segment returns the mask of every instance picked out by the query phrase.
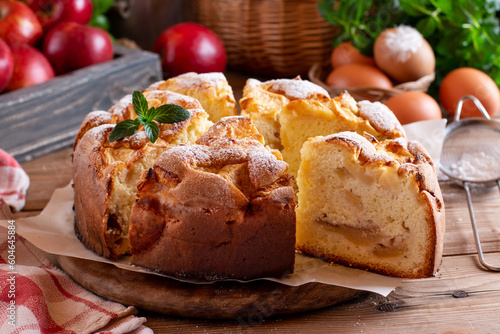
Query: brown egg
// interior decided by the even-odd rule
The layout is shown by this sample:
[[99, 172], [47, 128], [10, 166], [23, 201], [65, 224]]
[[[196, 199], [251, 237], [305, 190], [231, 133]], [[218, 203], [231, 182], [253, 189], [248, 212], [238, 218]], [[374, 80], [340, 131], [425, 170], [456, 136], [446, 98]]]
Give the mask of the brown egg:
[[360, 64], [375, 66], [375, 62], [373, 57], [364, 56], [352, 45], [350, 41], [339, 44], [334, 50], [331, 55], [331, 64], [333, 68], [336, 68], [353, 63]]
[[409, 91], [407, 92], [400, 93], [388, 99], [383, 103], [390, 109], [391, 109], [401, 124], [407, 124], [412, 122], [442, 118], [441, 110], [439, 105], [432, 97], [425, 93], [414, 91]]
[[377, 66], [397, 82], [408, 82], [417, 80], [425, 76], [433, 73], [435, 69], [435, 55], [430, 45], [416, 29], [406, 26], [400, 26], [395, 28], [390, 28], [383, 31], [377, 38], [374, 45], [374, 58]]
[[[446, 112], [453, 116], [455, 114], [458, 102], [463, 96], [472, 95], [479, 99], [487, 111], [490, 116], [496, 115], [500, 108], [500, 95], [498, 87], [494, 81], [485, 73], [477, 69], [464, 67], [456, 69], [447, 74], [441, 83], [439, 90], [439, 94], [440, 102]], [[465, 101], [462, 108], [461, 114], [461, 118], [472, 117], [483, 117], [472, 101]]]
[[381, 71], [375, 67], [362, 64], [355, 64], [353, 63], [336, 68], [328, 75], [326, 82], [329, 86], [346, 88], [369, 87], [373, 87], [387, 89], [391, 89], [393, 86], [389, 78]]

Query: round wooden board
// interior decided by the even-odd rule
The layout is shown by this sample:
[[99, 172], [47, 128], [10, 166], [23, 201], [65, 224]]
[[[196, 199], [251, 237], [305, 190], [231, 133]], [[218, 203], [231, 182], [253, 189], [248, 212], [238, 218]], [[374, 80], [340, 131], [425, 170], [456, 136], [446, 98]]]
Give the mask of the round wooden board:
[[289, 286], [274, 282], [262, 280], [245, 283], [230, 281], [223, 281], [210, 284], [197, 284], [187, 283], [160, 276], [124, 270], [110, 264], [63, 256], [56, 256], [61, 268], [78, 283], [92, 292], [109, 300], [146, 310], [174, 316], [219, 319], [232, 319], [254, 317], [260, 317], [267, 318], [272, 316], [290, 314], [313, 310], [337, 304], [351, 299], [363, 293], [362, 291], [336, 286], [317, 283], [309, 283], [295, 287]]

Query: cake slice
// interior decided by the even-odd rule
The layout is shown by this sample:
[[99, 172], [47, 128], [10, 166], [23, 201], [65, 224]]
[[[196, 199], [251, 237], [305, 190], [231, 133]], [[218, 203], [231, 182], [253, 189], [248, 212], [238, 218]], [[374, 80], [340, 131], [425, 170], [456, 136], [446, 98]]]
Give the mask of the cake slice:
[[298, 172], [297, 249], [306, 254], [331, 262], [363, 269], [391, 276], [409, 278], [421, 278], [433, 276], [441, 263], [445, 227], [444, 204], [431, 159], [419, 144], [400, 138], [379, 142], [371, 136], [364, 137], [354, 132], [344, 132], [336, 134], [311, 138], [305, 143], [301, 151], [302, 161]]

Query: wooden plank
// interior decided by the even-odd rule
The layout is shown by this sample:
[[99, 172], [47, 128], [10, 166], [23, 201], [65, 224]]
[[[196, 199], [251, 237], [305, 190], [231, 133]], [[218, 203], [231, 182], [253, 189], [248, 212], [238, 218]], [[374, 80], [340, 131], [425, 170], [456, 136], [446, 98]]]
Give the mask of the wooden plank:
[[[446, 224], [445, 245], [444, 254], [449, 255], [476, 253], [476, 249], [469, 214], [465, 191], [461, 186], [453, 182], [440, 181], [440, 184], [445, 204]], [[483, 251], [488, 252], [500, 251], [500, 192], [497, 186], [491, 187], [480, 187], [472, 188], [472, 197], [475, 216]]]
[[[142, 311], [138, 315], [147, 317], [147, 325], [156, 333], [181, 333], [254, 332], [295, 333], [405, 333], [409, 332], [430, 333], [494, 333], [500, 330], [500, 310], [499, 306], [500, 296], [500, 274], [484, 271], [477, 267], [475, 256], [446, 256], [437, 278], [418, 280], [406, 280], [392, 293], [387, 298], [373, 294], [367, 294], [349, 302], [317, 311], [299, 314], [292, 317], [282, 317], [265, 319], [257, 313], [250, 319], [239, 319], [232, 321], [213, 321], [194, 319], [165, 317]], [[500, 253], [496, 253], [497, 259], [500, 259]]]
[[94, 110], [106, 110], [123, 96], [137, 89], [142, 89], [154, 82], [160, 80], [162, 75], [158, 56], [150, 52], [135, 50], [116, 45], [115, 48], [116, 58], [111, 61], [88, 67], [57, 77], [42, 84], [0, 95], [0, 117], [3, 121], [0, 125], [0, 146], [12, 155], [19, 161], [26, 161], [67, 146], [72, 145], [74, 138], [85, 115]]
[[[142, 273], [126, 271], [109, 264], [57, 255], [56, 258], [59, 265], [74, 281], [90, 291], [109, 300], [168, 315], [193, 317], [231, 319], [248, 317], [254, 313], [256, 305], [259, 305], [258, 310], [268, 317], [275, 314], [293, 314], [305, 311], [318, 309], [340, 303], [358, 296], [362, 293], [356, 290], [337, 286], [318, 283], [310, 283], [298, 286], [289, 286], [269, 281], [260, 280], [243, 284], [233, 281], [215, 282], [211, 284], [191, 284], [164, 277]], [[125, 275], [128, 279], [124, 280]]]

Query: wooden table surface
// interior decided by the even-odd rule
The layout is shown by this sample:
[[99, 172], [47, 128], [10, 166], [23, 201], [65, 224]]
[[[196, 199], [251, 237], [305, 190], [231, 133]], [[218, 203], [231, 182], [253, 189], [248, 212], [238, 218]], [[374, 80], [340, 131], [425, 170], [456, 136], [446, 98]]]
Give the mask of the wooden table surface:
[[[367, 293], [348, 302], [323, 309], [295, 315], [266, 319], [257, 312], [252, 318], [223, 321], [171, 317], [153, 313], [140, 311], [139, 315], [147, 318], [147, 325], [157, 333], [254, 333], [265, 332], [288, 333], [315, 332], [362, 333], [495, 333], [500, 332], [500, 273], [483, 270], [478, 263], [464, 189], [451, 181], [440, 180], [446, 209], [446, 230], [443, 261], [436, 278], [416, 280], [405, 280], [388, 297]], [[24, 217], [38, 214], [44, 207], [55, 189], [67, 185], [71, 179], [71, 148], [66, 148], [22, 164], [31, 179], [26, 208], [15, 217]], [[473, 190], [476, 219], [487, 261], [500, 266], [500, 193], [497, 187]]]

